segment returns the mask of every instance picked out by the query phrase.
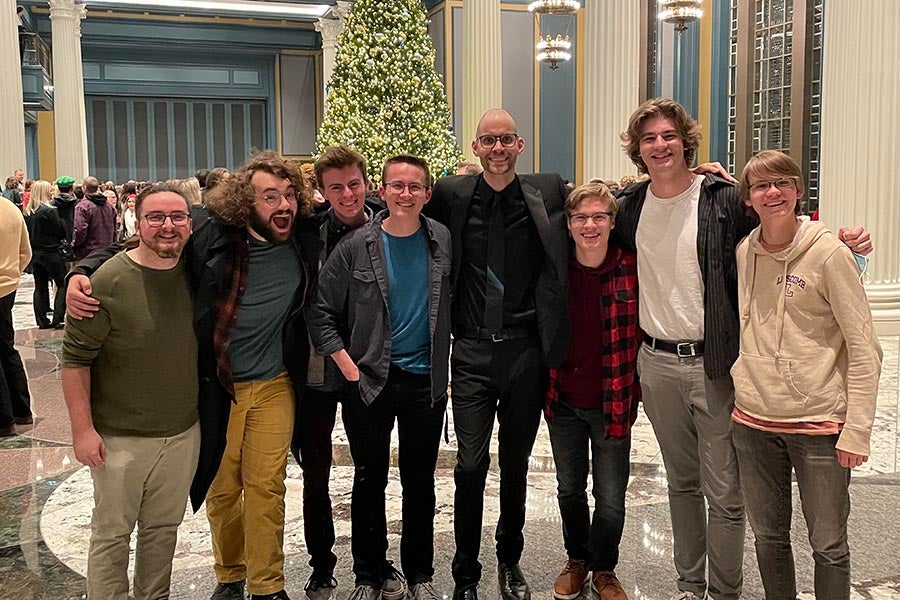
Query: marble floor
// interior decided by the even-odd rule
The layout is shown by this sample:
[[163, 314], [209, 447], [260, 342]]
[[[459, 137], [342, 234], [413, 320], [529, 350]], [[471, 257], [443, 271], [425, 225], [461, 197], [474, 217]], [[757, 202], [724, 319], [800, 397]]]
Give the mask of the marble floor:
[[[31, 282], [26, 278], [18, 294], [14, 313], [18, 344], [28, 371], [36, 420], [34, 426], [20, 427], [17, 436], [0, 439], [0, 599], [79, 599], [85, 597], [85, 574], [92, 495], [89, 472], [75, 461], [59, 377], [60, 332], [35, 330], [31, 305]], [[853, 599], [900, 599], [900, 449], [898, 427], [898, 375], [900, 371], [900, 337], [881, 338], [885, 358], [870, 461], [854, 472], [851, 486], [852, 510], [849, 526], [853, 565]], [[642, 413], [632, 435], [632, 475], [627, 492], [627, 516], [618, 573], [631, 599], [667, 599], [674, 591], [670, 524], [661, 457], [647, 418]], [[543, 423], [531, 462], [525, 553], [521, 562], [536, 598], [551, 599], [553, 582], [565, 558], [555, 494], [556, 483], [547, 430]], [[203, 509], [197, 514], [188, 513], [181, 529], [174, 564], [172, 598], [207, 599], [215, 583], [212, 567], [212, 550]], [[452, 509], [455, 442], [451, 418], [449, 442], [442, 442], [437, 478], [435, 586], [447, 596], [453, 590], [449, 567], [453, 555]], [[332, 487], [337, 536], [339, 599], [351, 592], [349, 504], [353, 470], [341, 422], [336, 427]], [[285, 537], [287, 592], [299, 599], [309, 571], [302, 533], [302, 476], [292, 459], [288, 467], [287, 519]], [[487, 483], [482, 551], [484, 575], [480, 590], [483, 598], [496, 598], [496, 562], [492, 552], [494, 524], [498, 515], [498, 478], [494, 440], [492, 468]], [[803, 600], [812, 599], [812, 561], [795, 492], [794, 540], [798, 580]], [[388, 487], [389, 558], [399, 561], [400, 485], [394, 471]], [[745, 598], [763, 598], [753, 551], [752, 537], [748, 530], [745, 547]]]

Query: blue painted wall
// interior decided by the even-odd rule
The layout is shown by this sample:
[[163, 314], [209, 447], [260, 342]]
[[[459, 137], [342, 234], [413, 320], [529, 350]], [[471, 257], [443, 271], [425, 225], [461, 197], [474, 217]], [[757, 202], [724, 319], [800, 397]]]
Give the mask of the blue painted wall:
[[713, 0], [713, 6], [711, 18], [713, 19], [711, 72], [709, 140], [710, 144], [710, 161], [717, 161], [724, 165], [728, 165], [728, 100], [729, 64], [730, 4], [729, 0]]
[[541, 32], [542, 36], [568, 33], [572, 46], [572, 60], [560, 64], [555, 71], [544, 65], [540, 66], [540, 172], [558, 172], [565, 180], [575, 181], [576, 159], [576, 87], [577, 37], [575, 18], [570, 16], [556, 16], [548, 15], [541, 18]]

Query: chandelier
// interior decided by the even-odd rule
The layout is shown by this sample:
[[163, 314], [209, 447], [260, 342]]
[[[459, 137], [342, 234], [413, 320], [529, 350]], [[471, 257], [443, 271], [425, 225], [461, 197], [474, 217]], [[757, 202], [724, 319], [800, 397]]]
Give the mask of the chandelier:
[[568, 36], [557, 35], [554, 39], [549, 33], [545, 38], [541, 39], [536, 45], [537, 52], [536, 60], [547, 64], [551, 70], [557, 70], [560, 62], [570, 61], [571, 57], [570, 48], [571, 50], [571, 43]]
[[684, 32], [688, 23], [692, 22], [701, 18], [703, 14], [702, 8], [702, 0], [658, 0], [658, 19], [667, 23], [674, 23], [676, 31], [680, 33]]
[[580, 3], [576, 0], [536, 0], [527, 5], [530, 12], [541, 14], [567, 14], [577, 12], [580, 8]]

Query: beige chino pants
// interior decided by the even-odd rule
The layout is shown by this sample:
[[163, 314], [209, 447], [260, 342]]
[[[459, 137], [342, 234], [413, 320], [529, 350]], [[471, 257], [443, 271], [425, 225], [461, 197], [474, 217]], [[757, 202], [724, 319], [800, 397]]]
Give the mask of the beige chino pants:
[[133, 595], [136, 600], [168, 599], [173, 559], [177, 538], [177, 529], [184, 517], [190, 485], [198, 463], [200, 440], [199, 423], [173, 437], [151, 438], [125, 436], [102, 436], [106, 449], [106, 461], [104, 466], [91, 469], [95, 503], [91, 524], [91, 536], [88, 560], [87, 589], [88, 600], [128, 600], [128, 569], [130, 536], [137, 522], [138, 526]]

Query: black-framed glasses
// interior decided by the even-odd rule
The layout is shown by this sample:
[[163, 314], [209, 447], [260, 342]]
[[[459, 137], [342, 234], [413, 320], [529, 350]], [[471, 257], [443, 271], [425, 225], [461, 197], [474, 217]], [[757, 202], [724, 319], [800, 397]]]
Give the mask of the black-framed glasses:
[[577, 213], [570, 216], [570, 221], [574, 227], [582, 227], [586, 225], [589, 220], [596, 225], [602, 225], [610, 222], [613, 213], [607, 212], [600, 212], [592, 215], [588, 215], [580, 213]]
[[496, 135], [483, 135], [478, 137], [477, 139], [481, 147], [487, 149], [493, 148], [498, 140], [503, 147], [513, 147], [516, 143], [519, 137], [517, 134], [511, 133], [510, 134]]
[[415, 182], [407, 184], [399, 181], [393, 181], [385, 183], [385, 187], [389, 188], [393, 193], [402, 194], [404, 190], [408, 190], [411, 195], [420, 195], [424, 193], [426, 189], [425, 185]]
[[262, 196], [262, 200], [270, 207], [276, 207], [280, 204], [282, 199], [286, 200], [289, 204], [293, 204], [297, 202], [297, 194], [292, 188], [283, 193], [267, 192]]
[[795, 187], [795, 182], [794, 178], [779, 178], [774, 180], [764, 181], [759, 181], [750, 185], [749, 187], [750, 191], [754, 193], [767, 192], [773, 184], [778, 190], [788, 190]]
[[181, 212], [164, 213], [160, 212], [151, 212], [142, 216], [147, 222], [150, 227], [157, 228], [163, 226], [167, 218], [171, 221], [173, 226], [182, 226], [188, 223], [190, 217], [189, 213]]

